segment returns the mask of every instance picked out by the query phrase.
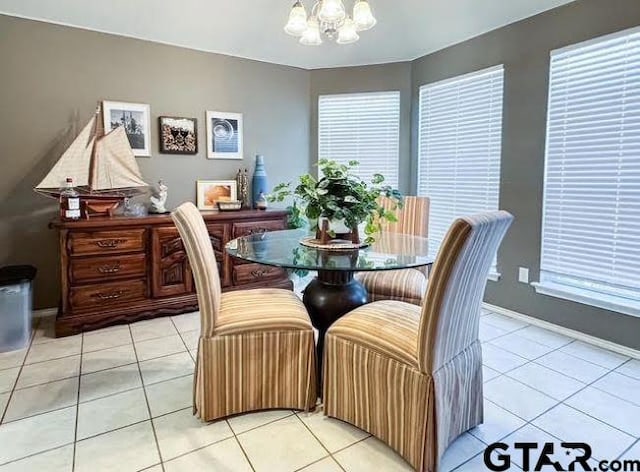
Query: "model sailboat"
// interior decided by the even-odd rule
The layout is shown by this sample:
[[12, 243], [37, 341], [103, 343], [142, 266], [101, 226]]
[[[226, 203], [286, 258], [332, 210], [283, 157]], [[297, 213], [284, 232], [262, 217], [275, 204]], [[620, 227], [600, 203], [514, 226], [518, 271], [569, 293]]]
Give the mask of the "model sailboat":
[[80, 195], [82, 215], [87, 218], [91, 215], [112, 215], [117, 206], [126, 198], [143, 193], [148, 186], [143, 180], [124, 128], [120, 126], [105, 134], [100, 105], [95, 114], [46, 176], [34, 189], [38, 193], [58, 199], [66, 178], [71, 177]]

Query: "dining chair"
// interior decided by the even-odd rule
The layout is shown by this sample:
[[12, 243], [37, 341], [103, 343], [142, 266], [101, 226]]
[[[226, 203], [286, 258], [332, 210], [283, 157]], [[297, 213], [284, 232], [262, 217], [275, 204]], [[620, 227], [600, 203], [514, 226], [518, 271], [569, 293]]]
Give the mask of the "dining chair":
[[462, 433], [483, 422], [482, 350], [478, 335], [481, 304], [490, 268], [499, 246], [513, 219], [509, 212], [497, 211], [457, 219], [450, 228], [440, 249], [431, 273], [424, 304], [420, 307], [400, 301], [379, 301], [357, 308], [340, 319], [329, 328], [325, 340], [323, 385], [325, 414], [343, 420], [369, 432], [386, 443], [406, 459], [417, 471], [436, 472], [440, 458], [450, 443]]
[[194, 389], [194, 413], [204, 422], [248, 411], [280, 408], [306, 410], [314, 407], [316, 402], [316, 365], [314, 335], [309, 317], [303, 303], [293, 292], [281, 289], [254, 289], [222, 293], [220, 279], [214, 253], [205, 223], [200, 213], [191, 202], [183, 204], [172, 212], [172, 217], [182, 238], [195, 281], [199, 306], [201, 326], [195, 370]]
[[[417, 305], [422, 303], [427, 283], [427, 275], [426, 268], [363, 272], [356, 274], [355, 278], [364, 285], [368, 293], [370, 302], [381, 300], [398, 300]], [[382, 232], [398, 233], [424, 237], [428, 237], [429, 201], [428, 197], [406, 196], [404, 200], [404, 208], [396, 210], [397, 222], [384, 222]], [[380, 199], [380, 204], [387, 210], [392, 210], [396, 207], [394, 201], [385, 197]]]

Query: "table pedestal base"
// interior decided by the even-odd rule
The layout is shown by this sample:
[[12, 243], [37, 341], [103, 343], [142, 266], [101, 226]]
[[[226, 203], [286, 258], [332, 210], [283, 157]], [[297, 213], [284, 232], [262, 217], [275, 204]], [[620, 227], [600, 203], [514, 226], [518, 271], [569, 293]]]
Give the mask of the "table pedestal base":
[[[350, 311], [367, 303], [368, 299], [368, 293], [364, 286], [354, 278], [354, 272], [320, 270], [317, 277], [313, 279], [305, 289], [303, 296], [303, 302], [309, 313], [313, 326], [319, 331], [317, 347], [318, 377], [320, 383], [321, 379], [323, 357], [324, 339], [327, 329], [338, 319]], [[318, 390], [321, 391], [322, 384], [318, 383]]]

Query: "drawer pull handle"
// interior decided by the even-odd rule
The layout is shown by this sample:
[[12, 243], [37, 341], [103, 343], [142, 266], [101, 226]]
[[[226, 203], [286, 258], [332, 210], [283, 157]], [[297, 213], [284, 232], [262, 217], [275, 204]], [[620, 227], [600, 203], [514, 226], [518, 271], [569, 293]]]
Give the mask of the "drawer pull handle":
[[98, 271], [103, 274], [111, 274], [119, 272], [121, 269], [121, 267], [119, 263], [117, 263], [113, 265], [104, 265], [97, 268]]
[[106, 293], [97, 293], [93, 296], [101, 300], [112, 300], [117, 299], [121, 297], [128, 292], [126, 291], [128, 290], [117, 290], [112, 292]]
[[254, 277], [259, 278], [263, 277], [264, 276], [269, 273], [269, 270], [267, 269], [256, 269], [252, 271], [251, 272], [251, 273]]
[[127, 240], [121, 239], [105, 239], [107, 240], [102, 240], [96, 241], [96, 243], [95, 244], [101, 248], [115, 248], [126, 241]]
[[251, 235], [256, 234], [260, 234], [264, 233], [268, 231], [268, 229], [263, 227], [256, 227], [258, 228], [253, 228], [248, 231], [248, 234]]

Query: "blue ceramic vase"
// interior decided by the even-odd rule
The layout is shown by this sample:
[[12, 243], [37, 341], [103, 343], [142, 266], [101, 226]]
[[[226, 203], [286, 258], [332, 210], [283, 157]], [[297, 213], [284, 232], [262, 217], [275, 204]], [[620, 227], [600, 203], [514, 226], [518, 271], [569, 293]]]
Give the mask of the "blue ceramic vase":
[[253, 209], [258, 207], [257, 203], [259, 198], [261, 194], [266, 195], [269, 193], [268, 183], [266, 171], [264, 163], [264, 156], [260, 155], [256, 155], [256, 159], [255, 168], [252, 181], [252, 193]]

